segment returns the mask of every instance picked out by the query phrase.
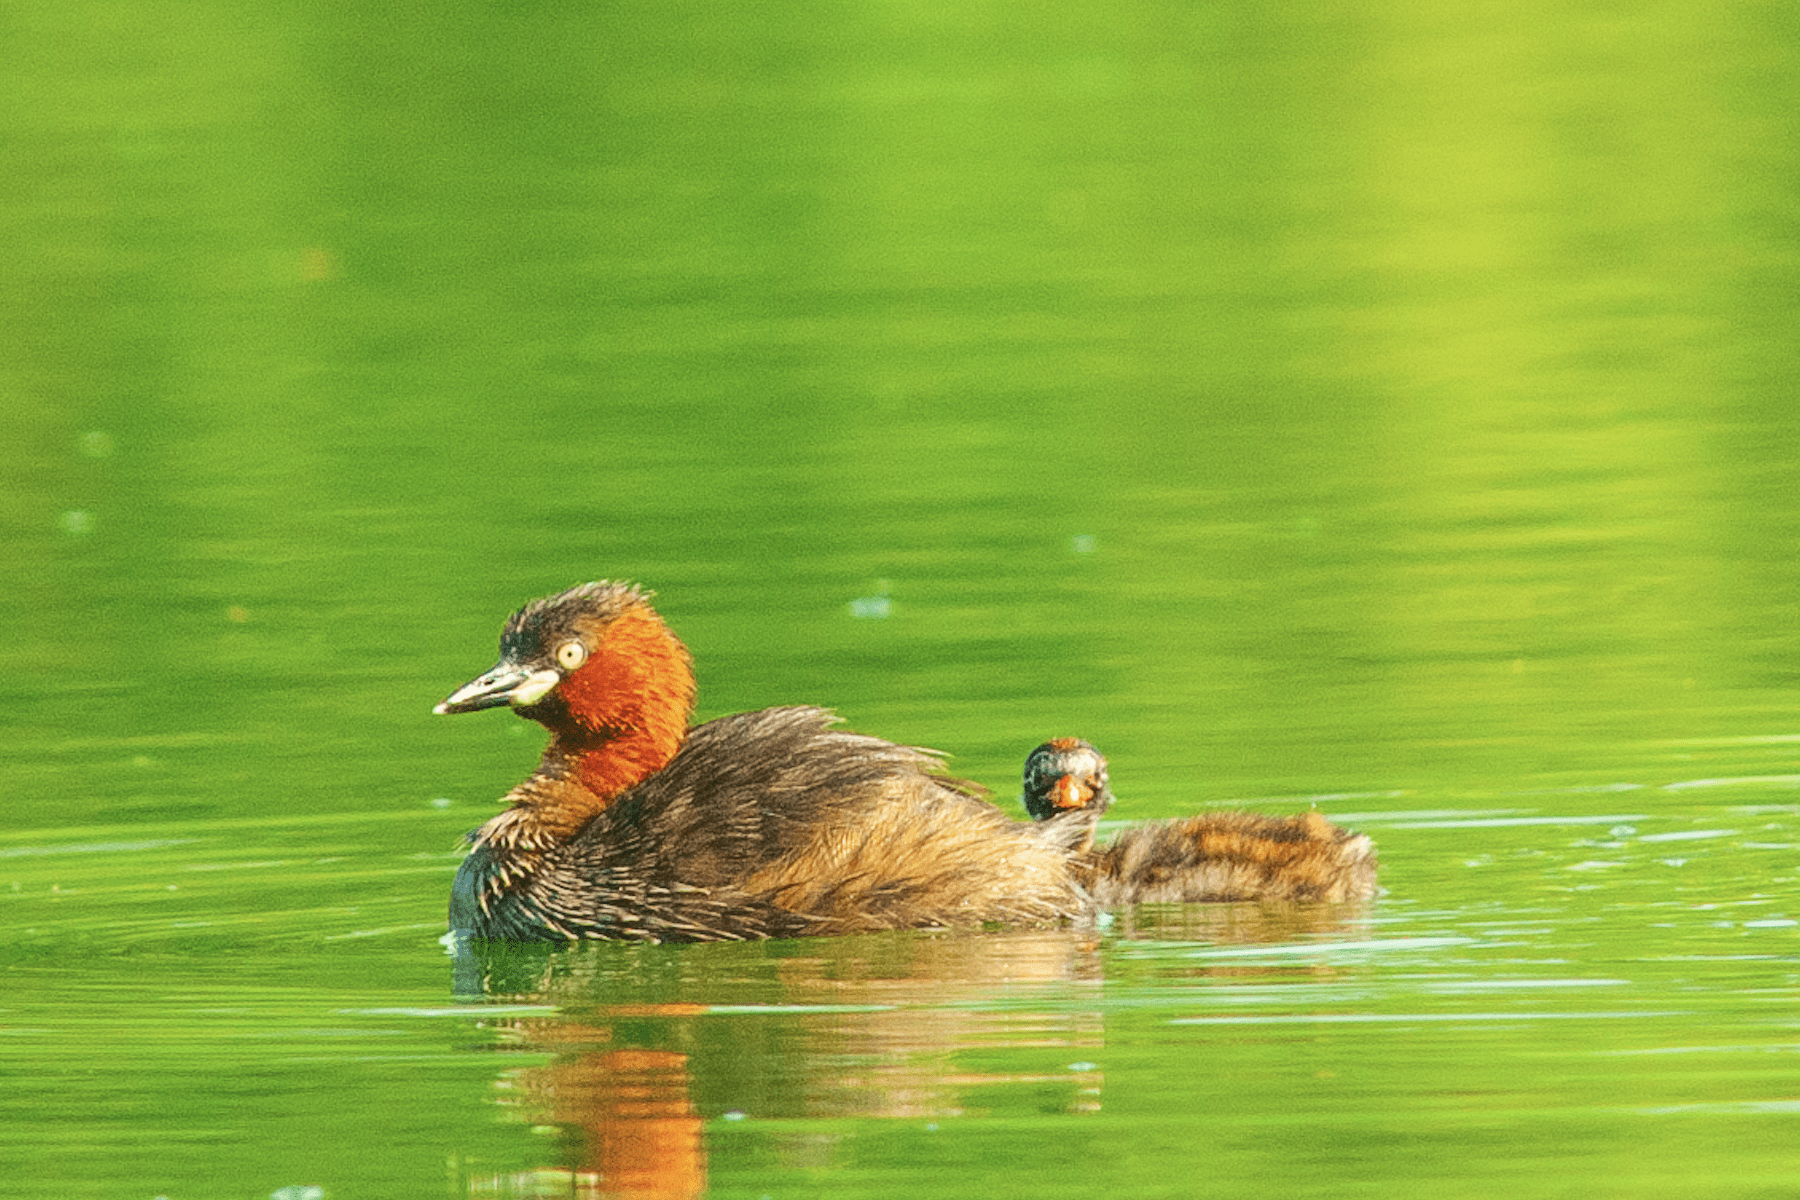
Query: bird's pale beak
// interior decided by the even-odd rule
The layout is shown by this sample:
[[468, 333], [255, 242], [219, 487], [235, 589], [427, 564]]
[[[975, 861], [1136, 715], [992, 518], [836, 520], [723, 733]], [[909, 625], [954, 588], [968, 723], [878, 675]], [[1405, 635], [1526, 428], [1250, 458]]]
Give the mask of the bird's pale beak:
[[550, 669], [531, 670], [503, 661], [484, 674], [457, 689], [433, 709], [434, 713], [445, 714], [469, 712], [503, 706], [526, 707], [538, 702], [561, 682], [560, 673]]

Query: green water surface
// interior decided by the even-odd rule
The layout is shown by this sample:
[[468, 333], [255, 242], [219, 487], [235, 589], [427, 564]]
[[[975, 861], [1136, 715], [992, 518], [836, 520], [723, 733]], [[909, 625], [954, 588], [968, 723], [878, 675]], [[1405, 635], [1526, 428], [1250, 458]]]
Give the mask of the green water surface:
[[[1781, 4], [823, 4], [389, 4], [70, 0], [1, 15], [0, 548], [13, 569], [0, 593], [0, 1195], [192, 1200], [441, 1197], [1792, 1196], [1800, 1187], [1800, 248], [1800, 18]], [[835, 706], [855, 729], [941, 749], [1009, 804], [1024, 754], [1046, 736], [1085, 735], [1111, 754], [1122, 822], [1230, 805], [1324, 812], [1376, 838], [1385, 893], [1369, 906], [1315, 911], [1216, 906], [1117, 914], [1102, 930], [919, 934], [744, 946], [604, 947], [508, 964], [486, 999], [458, 996], [439, 936], [459, 840], [536, 761], [540, 731], [503, 713], [435, 718], [431, 704], [490, 663], [500, 619], [523, 600], [600, 576], [642, 581], [698, 660], [702, 717], [787, 702]]]

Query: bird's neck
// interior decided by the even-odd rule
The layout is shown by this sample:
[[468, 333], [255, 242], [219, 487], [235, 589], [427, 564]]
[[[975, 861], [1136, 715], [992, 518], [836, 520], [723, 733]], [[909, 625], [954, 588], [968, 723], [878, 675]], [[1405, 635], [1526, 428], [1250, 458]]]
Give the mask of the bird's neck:
[[552, 737], [537, 771], [508, 796], [511, 808], [489, 825], [503, 824], [504, 843], [545, 845], [566, 839], [621, 794], [667, 766], [684, 745], [695, 700], [695, 684], [689, 652], [653, 612], [646, 608], [630, 610], [608, 625], [603, 642], [583, 666], [559, 684], [558, 719], [550, 725]]

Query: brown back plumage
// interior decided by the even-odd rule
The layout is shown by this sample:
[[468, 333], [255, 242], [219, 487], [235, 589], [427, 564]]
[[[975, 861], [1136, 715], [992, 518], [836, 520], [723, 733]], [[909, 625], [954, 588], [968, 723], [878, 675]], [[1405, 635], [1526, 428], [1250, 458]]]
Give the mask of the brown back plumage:
[[698, 727], [668, 766], [620, 795], [565, 843], [544, 851], [526, 888], [492, 890], [489, 923], [509, 924], [508, 909], [557, 936], [680, 941], [843, 933], [883, 929], [1008, 923], [1046, 923], [1081, 914], [1087, 905], [1061, 846], [1029, 824], [1013, 821], [980, 796], [977, 786], [943, 775], [941, 760], [928, 752], [830, 728], [836, 718], [824, 709], [797, 706], [729, 716]]
[[1101, 905], [1149, 902], [1268, 900], [1326, 902], [1365, 899], [1375, 895], [1377, 862], [1371, 838], [1340, 829], [1314, 810], [1289, 817], [1271, 817], [1241, 812], [1223, 812], [1129, 828], [1089, 860], [1089, 887]]

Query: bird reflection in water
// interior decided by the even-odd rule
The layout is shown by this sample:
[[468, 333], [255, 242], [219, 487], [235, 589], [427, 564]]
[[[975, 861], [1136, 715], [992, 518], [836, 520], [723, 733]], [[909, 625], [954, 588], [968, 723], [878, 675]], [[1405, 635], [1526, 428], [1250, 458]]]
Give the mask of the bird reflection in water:
[[[555, 1015], [498, 1016], [491, 1026], [499, 1049], [554, 1058], [502, 1074], [499, 1102], [533, 1125], [560, 1135], [560, 1160], [521, 1175], [496, 1174], [465, 1163], [467, 1195], [662, 1200], [699, 1197], [708, 1187], [707, 1123], [746, 1120], [779, 1161], [790, 1167], [829, 1167], [838, 1138], [813, 1127], [782, 1129], [782, 1122], [840, 1117], [938, 1119], [980, 1114], [1009, 1100], [1076, 1114], [1102, 1106], [1104, 1027], [1100, 992], [1109, 945], [1140, 938], [1220, 944], [1278, 943], [1344, 935], [1363, 913], [1361, 905], [1142, 905], [1103, 933], [1078, 929], [942, 934], [907, 932], [836, 938], [680, 947], [602, 944], [561, 949], [496, 943], [465, 946], [462, 985], [480, 978], [486, 1003], [554, 1005]], [[1255, 967], [1197, 963], [1182, 969], [1219, 977], [1247, 970], [1312, 977], [1338, 969], [1316, 963]], [[1016, 1050], [1031, 1070], [969, 1069], [968, 1051], [990, 1060], [996, 1050]]]

